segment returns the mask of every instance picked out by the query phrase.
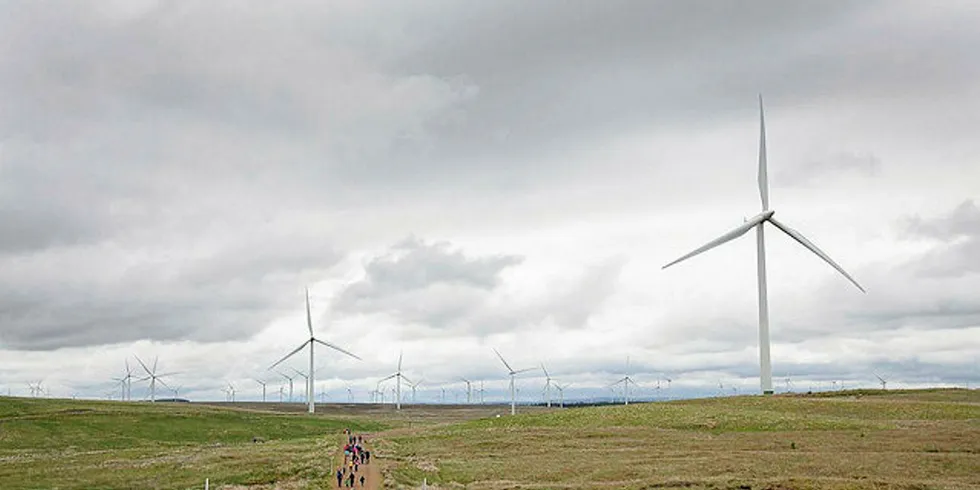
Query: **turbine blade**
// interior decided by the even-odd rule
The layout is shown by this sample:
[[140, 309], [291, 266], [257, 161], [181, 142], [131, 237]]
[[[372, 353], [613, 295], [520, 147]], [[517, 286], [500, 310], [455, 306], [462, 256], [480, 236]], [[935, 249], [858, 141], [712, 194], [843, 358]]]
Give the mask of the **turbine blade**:
[[157, 377], [155, 381], [160, 384], [161, 384], [169, 389], [170, 389], [169, 385], [166, 384], [163, 380], [158, 377]]
[[788, 235], [802, 245], [808, 249], [834, 268], [852, 283], [860, 290], [866, 294], [866, 290], [840, 266], [814, 244], [797, 231], [778, 221], [770, 217], [770, 222], [776, 227]]
[[364, 360], [356, 355], [340, 347], [328, 342], [322, 341], [318, 339], [313, 338], [312, 340], [322, 345], [333, 349], [343, 353], [349, 356], [359, 360]]
[[413, 383], [410, 379], [403, 375], [402, 376], [401, 374], [400, 379], [409, 384], [410, 387]]
[[514, 371], [502, 356], [494, 347], [493, 350], [501, 361], [505, 366], [508, 370], [510, 372], [514, 372]]
[[138, 356], [134, 356], [146, 372], [147, 374], [151, 374], [150, 370], [149, 369]]
[[398, 374], [396, 373], [394, 374], [392, 374], [378, 381], [378, 384], [381, 384], [380, 383], [396, 377]]
[[398, 363], [398, 372], [401, 372], [402, 360], [403, 356], [403, 352], [401, 351], [400, 351]]
[[767, 169], [766, 135], [762, 95], [759, 93], [760, 129], [759, 159], [758, 182], [763, 211], [769, 210], [769, 195]]
[[267, 369], [271, 370], [278, 365], [284, 361], [304, 348], [310, 341], [309, 340], [304, 342], [298, 347], [279, 360], [268, 368]]
[[530, 367], [532, 368], [527, 368], [511, 372], [514, 374], [519, 374], [521, 373], [530, 371], [538, 369], [535, 367]]
[[311, 338], [314, 336], [313, 334], [311, 314], [310, 308], [309, 293], [308, 286], [306, 289], [306, 306], [307, 320], [308, 328]]
[[748, 221], [742, 225], [730, 231], [695, 250], [669, 263], [662, 267], [663, 269], [716, 247], [743, 235], [755, 226], [766, 219], [764, 215], [759, 215]]
[[158, 362], [158, 356], [155, 356], [155, 358], [153, 366], [153, 373], [155, 374], [157, 368]]
[[541, 368], [543, 371], [546, 377], [546, 378], [550, 380], [550, 376], [545, 367], [543, 363], [541, 363]]

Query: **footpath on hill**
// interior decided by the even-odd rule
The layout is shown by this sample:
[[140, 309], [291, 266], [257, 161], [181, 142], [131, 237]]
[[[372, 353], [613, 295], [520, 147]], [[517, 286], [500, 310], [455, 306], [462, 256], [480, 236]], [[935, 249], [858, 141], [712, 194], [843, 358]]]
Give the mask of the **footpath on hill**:
[[[341, 472], [340, 484], [335, 488], [353, 488], [375, 490], [382, 488], [382, 477], [379, 464], [375, 461], [369, 437], [363, 434], [357, 434], [345, 429], [344, 436], [339, 453], [331, 470], [333, 484], [338, 484], [337, 473]], [[361, 452], [366, 452], [369, 457], [363, 460], [361, 456]], [[364, 479], [363, 485], [360, 479], [363, 475]], [[354, 480], [349, 478], [353, 472]]]

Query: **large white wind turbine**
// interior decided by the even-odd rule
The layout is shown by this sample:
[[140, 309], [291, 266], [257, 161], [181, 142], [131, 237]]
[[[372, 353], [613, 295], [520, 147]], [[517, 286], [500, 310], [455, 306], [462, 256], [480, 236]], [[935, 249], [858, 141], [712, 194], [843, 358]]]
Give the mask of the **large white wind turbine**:
[[304, 348], [309, 344], [309, 375], [307, 381], [308, 409], [309, 413], [315, 413], [315, 401], [312, 395], [314, 388], [315, 377], [314, 372], [314, 344], [318, 343], [322, 345], [338, 351], [356, 359], [361, 360], [361, 358], [331, 343], [315, 338], [313, 331], [308, 288], [306, 290], [306, 312], [308, 328], [310, 337], [297, 348], [269, 367], [270, 370]]
[[624, 398], [624, 405], [628, 405], [630, 392], [629, 391], [629, 387], [631, 383], [635, 386], [638, 386], [636, 382], [631, 378], [629, 368], [630, 364], [629, 360], [629, 356], [627, 356], [626, 365], [626, 375], [608, 386], [612, 387], [621, 383], [623, 384]]
[[148, 368], [138, 356], [135, 356], [137, 360], [147, 374], [147, 376], [138, 380], [139, 381], [143, 381], [150, 380], [150, 390], [151, 402], [155, 402], [155, 394], [156, 382], [162, 384], [169, 389], [170, 387], [160, 378], [173, 375], [178, 373], [155, 374], [156, 372], [158, 361], [158, 356], [154, 361], [152, 370]]
[[511, 415], [515, 415], [516, 413], [515, 375], [536, 369], [537, 368], [527, 368], [518, 370], [514, 370], [506, 361], [500, 353], [494, 348], [493, 350], [498, 357], [507, 369], [510, 379], [509, 386], [511, 397]]
[[402, 354], [400, 351], [396, 372], [380, 380], [379, 383], [386, 381], [393, 378], [395, 379], [395, 387], [394, 387], [396, 402], [396, 409], [400, 411], [401, 405], [401, 395], [400, 388], [402, 383], [405, 382], [412, 386], [412, 381], [405, 377], [402, 373]]
[[797, 231], [777, 220], [773, 217], [774, 211], [770, 209], [769, 204], [765, 126], [762, 99], [761, 94], [759, 98], [760, 120], [760, 134], [758, 179], [762, 208], [762, 212], [738, 227], [680, 258], [663, 266], [664, 270], [672, 265], [711, 249], [741, 236], [755, 227], [757, 238], [757, 255], [759, 314], [760, 380], [763, 394], [773, 394], [772, 377], [767, 294], [764, 225], [767, 222], [786, 234], [819, 257], [845, 277], [861, 291], [866, 292], [847, 272], [814, 244]]

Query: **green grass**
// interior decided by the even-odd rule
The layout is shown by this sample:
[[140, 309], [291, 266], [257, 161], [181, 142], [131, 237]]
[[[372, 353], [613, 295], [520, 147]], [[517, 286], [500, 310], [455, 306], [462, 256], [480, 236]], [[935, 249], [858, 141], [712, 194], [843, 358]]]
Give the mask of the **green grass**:
[[[92, 402], [60, 400], [0, 398], [0, 489], [39, 488], [200, 488], [206, 476], [216, 483], [269, 484], [280, 481], [299, 481], [309, 485], [330, 479], [329, 458], [337, 448], [338, 435], [345, 426], [360, 432], [380, 430], [388, 426], [379, 422], [208, 407], [189, 404]], [[253, 437], [261, 438], [265, 443], [253, 443]]]
[[751, 396], [555, 410], [521, 406], [522, 414], [511, 418], [503, 406], [406, 406], [401, 412], [377, 405], [323, 405], [316, 416], [306, 415], [299, 404], [159, 404], [0, 398], [0, 489], [200, 488], [206, 476], [214, 489], [333, 488], [332, 466], [344, 427], [372, 435], [375, 456], [384, 466], [388, 488], [414, 487], [424, 479], [443, 486], [463, 485], [469, 488], [801, 488], [872, 489], [980, 488], [980, 391], [956, 390], [881, 391], [869, 390], [810, 395]]
[[489, 418], [393, 434], [377, 442], [392, 464], [388, 477], [399, 486], [417, 485], [425, 477], [430, 483], [461, 484], [471, 488], [628, 488], [682, 487], [699, 488], [967, 488], [980, 487], [980, 392], [963, 390], [929, 390], [915, 392], [877, 393], [873, 396], [858, 392], [840, 393], [835, 396], [750, 396], [572, 409], [548, 413]]

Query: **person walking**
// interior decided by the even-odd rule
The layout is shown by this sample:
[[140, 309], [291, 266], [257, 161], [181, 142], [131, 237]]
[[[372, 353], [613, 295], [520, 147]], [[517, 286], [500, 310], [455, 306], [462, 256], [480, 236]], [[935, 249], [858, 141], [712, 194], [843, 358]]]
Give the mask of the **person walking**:
[[342, 482], [344, 474], [344, 473], [342, 468], [338, 468], [337, 472], [336, 473], [337, 484], [338, 488], [342, 487]]
[[360, 477], [360, 482], [362, 487], [366, 486], [365, 485], [365, 477], [366, 476], [362, 475]]

